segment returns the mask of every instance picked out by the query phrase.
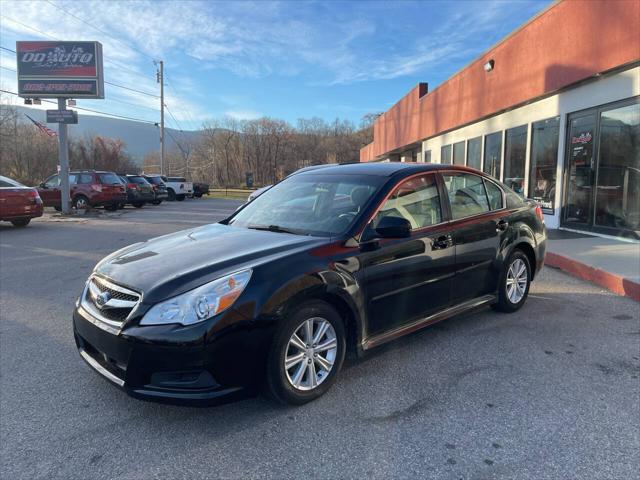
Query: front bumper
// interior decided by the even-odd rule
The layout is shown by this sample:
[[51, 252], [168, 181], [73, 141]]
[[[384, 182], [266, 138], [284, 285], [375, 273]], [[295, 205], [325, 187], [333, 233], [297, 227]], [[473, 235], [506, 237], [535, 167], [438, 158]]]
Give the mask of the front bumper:
[[102, 325], [80, 306], [74, 311], [73, 318], [74, 337], [80, 354], [84, 361], [104, 378], [135, 398], [166, 403], [200, 406], [218, 405], [246, 397], [251, 391], [244, 386], [230, 384], [226, 378], [223, 386], [217, 378], [223, 357], [216, 354], [215, 348], [204, 346], [204, 342], [185, 341], [184, 336], [174, 332], [179, 328], [174, 325], [147, 327], [136, 327], [119, 332]]

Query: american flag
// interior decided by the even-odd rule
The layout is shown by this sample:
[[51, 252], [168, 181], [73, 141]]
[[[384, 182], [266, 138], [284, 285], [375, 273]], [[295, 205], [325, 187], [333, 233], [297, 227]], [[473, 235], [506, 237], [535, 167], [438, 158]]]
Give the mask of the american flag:
[[54, 131], [50, 129], [45, 125], [39, 122], [38, 122], [28, 115], [26, 113], [25, 116], [31, 120], [36, 127], [43, 133], [50, 137], [56, 137], [57, 133]]

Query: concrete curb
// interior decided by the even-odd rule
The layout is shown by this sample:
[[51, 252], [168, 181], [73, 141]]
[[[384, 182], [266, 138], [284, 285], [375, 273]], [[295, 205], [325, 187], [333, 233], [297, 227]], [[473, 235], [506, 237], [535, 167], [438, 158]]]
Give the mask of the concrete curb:
[[589, 281], [609, 290], [618, 295], [629, 297], [636, 301], [640, 302], [640, 284], [623, 277], [588, 265], [575, 260], [555, 253], [547, 252], [545, 258], [545, 265], [561, 269], [567, 273], [578, 278]]

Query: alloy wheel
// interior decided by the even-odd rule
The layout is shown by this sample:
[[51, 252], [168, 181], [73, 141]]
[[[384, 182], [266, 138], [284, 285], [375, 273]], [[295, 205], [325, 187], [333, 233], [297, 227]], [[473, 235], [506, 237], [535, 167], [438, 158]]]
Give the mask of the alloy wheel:
[[312, 390], [322, 383], [330, 374], [337, 356], [338, 346], [335, 330], [329, 321], [320, 317], [313, 317], [302, 322], [294, 331], [287, 344], [284, 362], [284, 367], [287, 379], [295, 389], [305, 391]]
[[83, 197], [78, 197], [75, 202], [75, 205], [76, 209], [86, 209], [88, 208], [88, 204], [87, 200]]
[[520, 302], [524, 296], [526, 292], [528, 281], [528, 273], [526, 264], [522, 259], [518, 258], [511, 264], [507, 273], [506, 282], [506, 291], [508, 299], [512, 304], [516, 304]]

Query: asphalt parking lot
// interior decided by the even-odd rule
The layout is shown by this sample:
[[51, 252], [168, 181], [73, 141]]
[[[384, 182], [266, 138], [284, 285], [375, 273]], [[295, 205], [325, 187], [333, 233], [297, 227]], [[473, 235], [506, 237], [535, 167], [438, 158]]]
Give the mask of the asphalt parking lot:
[[362, 360], [348, 362], [334, 388], [316, 402], [297, 408], [279, 406], [263, 396], [216, 408], [199, 409], [161, 405], [134, 400], [107, 383], [82, 362], [75, 348], [71, 327], [72, 306], [93, 266], [103, 256], [120, 247], [155, 236], [219, 220], [234, 209], [238, 201], [201, 199], [170, 203], [71, 221], [42, 218], [23, 230], [0, 224], [0, 433], [2, 478], [264, 478], [374, 478], [515, 479], [636, 479], [640, 461], [640, 305], [548, 268], [535, 280], [527, 305], [513, 316], [487, 310], [449, 320], [381, 348]]

